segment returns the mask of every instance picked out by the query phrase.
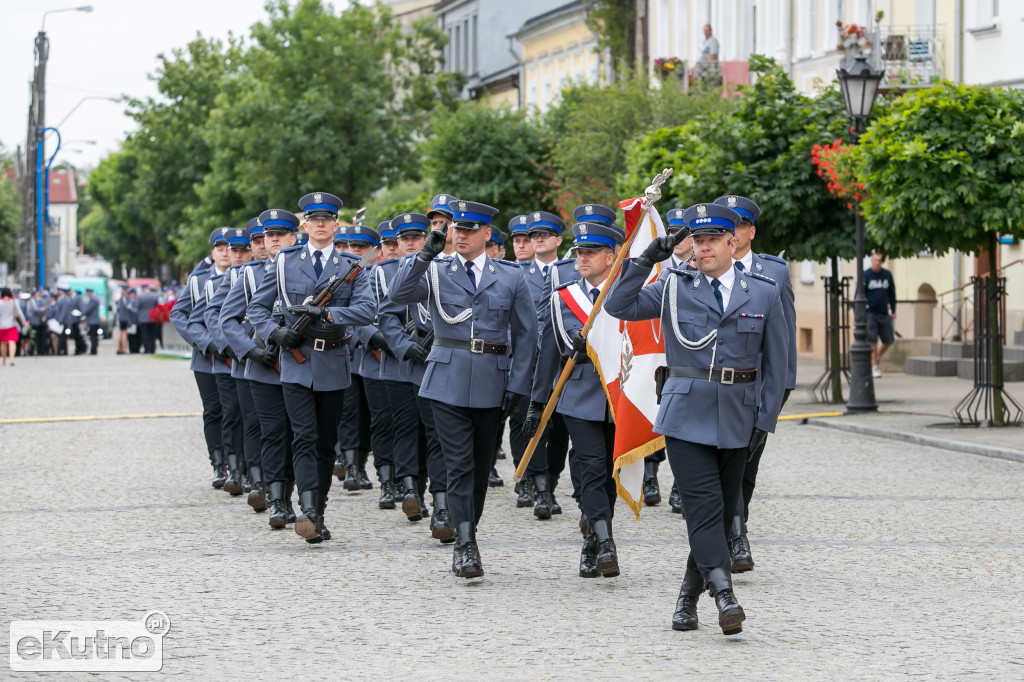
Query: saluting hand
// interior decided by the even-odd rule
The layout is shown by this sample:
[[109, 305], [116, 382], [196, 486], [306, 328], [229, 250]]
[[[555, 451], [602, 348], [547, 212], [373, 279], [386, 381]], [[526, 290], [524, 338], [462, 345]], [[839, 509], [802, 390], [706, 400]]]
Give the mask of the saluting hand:
[[443, 251], [447, 240], [447, 228], [432, 231], [428, 236], [424, 245], [419, 252], [418, 256], [421, 260], [429, 262], [440, 253]]
[[663, 236], [655, 238], [645, 249], [643, 253], [635, 261], [638, 266], [646, 268], [653, 268], [656, 263], [659, 263], [669, 258], [672, 254], [676, 246], [684, 240], [688, 233], [687, 230], [681, 229], [673, 235]]

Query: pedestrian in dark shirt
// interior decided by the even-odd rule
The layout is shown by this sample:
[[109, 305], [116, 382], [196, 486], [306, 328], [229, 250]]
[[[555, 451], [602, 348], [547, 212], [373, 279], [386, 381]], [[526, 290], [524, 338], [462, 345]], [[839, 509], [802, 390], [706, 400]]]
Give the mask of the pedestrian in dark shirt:
[[871, 256], [871, 266], [864, 272], [864, 283], [867, 302], [867, 320], [868, 340], [872, 347], [872, 373], [875, 378], [881, 377], [880, 359], [894, 342], [894, 321], [896, 317], [896, 299], [894, 279], [890, 271], [882, 267], [883, 255], [874, 251]]

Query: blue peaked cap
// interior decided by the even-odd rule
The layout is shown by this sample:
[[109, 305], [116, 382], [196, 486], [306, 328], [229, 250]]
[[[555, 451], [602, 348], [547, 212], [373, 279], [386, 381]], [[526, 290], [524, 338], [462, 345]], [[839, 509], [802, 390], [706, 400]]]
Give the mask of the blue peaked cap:
[[624, 242], [625, 236], [625, 231], [617, 226], [598, 221], [591, 222], [583, 221], [575, 224], [572, 228], [574, 239], [574, 245], [576, 249], [587, 249], [608, 248], [613, 249]]
[[336, 217], [343, 205], [342, 200], [335, 195], [324, 192], [316, 192], [305, 195], [298, 202], [299, 207], [307, 217], [317, 215], [328, 215]]
[[616, 212], [612, 209], [603, 205], [597, 204], [584, 204], [575, 208], [572, 213], [574, 221], [579, 222], [599, 222], [609, 224], [614, 223], [616, 216]]
[[761, 212], [757, 204], [751, 200], [741, 196], [735, 195], [726, 195], [716, 199], [714, 203], [718, 205], [722, 205], [727, 207], [739, 214], [743, 222], [754, 224], [760, 216]]
[[262, 223], [264, 232], [296, 232], [300, 223], [300, 219], [293, 213], [284, 209], [269, 209], [262, 212], [257, 219]]
[[696, 204], [686, 209], [683, 214], [684, 219], [689, 226], [692, 235], [705, 234], [734, 234], [736, 224], [741, 220], [740, 215], [728, 207], [714, 203], [709, 204]]

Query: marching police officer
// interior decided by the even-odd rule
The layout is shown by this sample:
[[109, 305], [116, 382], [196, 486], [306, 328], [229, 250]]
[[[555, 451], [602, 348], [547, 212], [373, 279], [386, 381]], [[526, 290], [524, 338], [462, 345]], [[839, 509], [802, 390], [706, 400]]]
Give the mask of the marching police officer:
[[[295, 532], [311, 544], [331, 538], [323, 517], [333, 476], [334, 454], [343, 390], [351, 384], [347, 326], [367, 324], [373, 319], [373, 302], [365, 275], [359, 271], [359, 262], [352, 256], [337, 252], [332, 241], [342, 200], [326, 192], [306, 194], [299, 202], [309, 236], [308, 244], [280, 251], [252, 298], [247, 309], [249, 320], [260, 335], [280, 348], [282, 391], [294, 435], [292, 452], [301, 513], [294, 524]], [[325, 307], [311, 304], [321, 291], [348, 277], [355, 273], [349, 281], [342, 281]], [[272, 316], [276, 300], [280, 300], [285, 326], [279, 326]], [[304, 331], [296, 331], [300, 318], [309, 320]], [[280, 217], [272, 209], [269, 219]]]
[[90, 352], [91, 355], [96, 355], [98, 350], [99, 331], [102, 324], [99, 309], [100, 301], [95, 295], [94, 289], [90, 288], [86, 288], [85, 293], [85, 298], [83, 302], [82, 315], [88, 328]]
[[[740, 217], [740, 222], [736, 225], [734, 263], [740, 271], [755, 272], [773, 279], [778, 285], [787, 326], [789, 345], [787, 372], [783, 405], [795, 387], [797, 358], [794, 296], [787, 262], [781, 258], [767, 254], [757, 254], [752, 251], [751, 242], [756, 236], [756, 223], [760, 216], [760, 209], [756, 203], [744, 196], [728, 195], [716, 199], [715, 203], [732, 208]], [[746, 532], [746, 523], [749, 516], [749, 507], [756, 481], [759, 464], [764, 448], [763, 442], [750, 456], [744, 470], [742, 495], [730, 528], [729, 540], [733, 556], [733, 573], [744, 572], [753, 569], [754, 563]]]
[[428, 302], [434, 337], [419, 395], [432, 399], [435, 424], [444, 424], [437, 432], [447, 465], [449, 512], [457, 533], [452, 568], [457, 577], [473, 578], [484, 575], [475, 533], [484, 507], [497, 430], [503, 418], [529, 390], [538, 333], [536, 311], [528, 287], [515, 265], [490, 259], [484, 251], [495, 209], [480, 203], [459, 200], [452, 203], [454, 257], [436, 258], [446, 244], [446, 231], [434, 230], [418, 254], [402, 264], [392, 283], [391, 299], [402, 306]]
[[[669, 257], [681, 235], [656, 238], [638, 259], [624, 261], [620, 276], [606, 300], [607, 312], [625, 321], [661, 318], [669, 367], [658, 370], [663, 381], [661, 404], [653, 431], [665, 435], [667, 455], [680, 490], [689, 536], [690, 552], [671, 627], [686, 631], [697, 627], [697, 599], [706, 584], [717, 602], [720, 627], [725, 635], [740, 633], [745, 615], [733, 593], [731, 577], [732, 560], [725, 531], [737, 505], [746, 457], [775, 426], [781, 406], [787, 366], [787, 331], [778, 288], [773, 281], [754, 272], [741, 273], [732, 265], [732, 237], [739, 217], [731, 208], [714, 204], [698, 204], [687, 209], [684, 216], [693, 236], [696, 270], [671, 269], [668, 276], [643, 286], [653, 266]], [[762, 375], [764, 394], [759, 397], [758, 375]]]
[[[193, 311], [204, 299], [206, 282], [212, 274], [223, 274], [229, 266], [227, 239], [228, 228], [217, 228], [210, 235], [211, 252], [210, 257], [212, 265], [210, 269], [199, 268], [193, 271], [186, 282], [185, 289], [175, 302], [169, 315], [169, 320], [179, 334], [192, 348], [190, 368], [193, 372], [201, 398], [203, 409], [204, 434], [213, 470], [213, 478], [211, 484], [214, 488], [221, 488], [226, 478], [221, 422], [222, 413], [217, 381], [213, 371], [213, 359], [205, 354], [211, 340], [201, 338], [193, 339], [187, 327]], [[140, 320], [142, 307], [140, 302]]]

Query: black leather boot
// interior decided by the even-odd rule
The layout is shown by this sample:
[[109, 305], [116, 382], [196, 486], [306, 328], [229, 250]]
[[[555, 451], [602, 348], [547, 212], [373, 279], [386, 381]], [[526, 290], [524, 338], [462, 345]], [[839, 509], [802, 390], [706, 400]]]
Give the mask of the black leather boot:
[[534, 510], [534, 514], [538, 519], [545, 520], [550, 519], [552, 515], [550, 496], [548, 486], [547, 473], [543, 474], [538, 474], [533, 477], [533, 484], [536, 491], [536, 502]]
[[672, 513], [682, 514], [683, 513], [681, 496], [678, 490], [677, 484], [674, 481], [670, 494], [669, 503]]
[[659, 465], [658, 461], [649, 460], [645, 460], [644, 466], [645, 470], [643, 482], [643, 490], [644, 502], [646, 506], [655, 506], [661, 502], [660, 490], [657, 476]]
[[317, 522], [320, 535], [323, 540], [331, 540], [331, 534], [325, 525], [324, 518], [327, 499], [326, 495], [319, 493], [317, 495]]
[[585, 514], [581, 510], [581, 514], [579, 522], [579, 528], [583, 537], [586, 538], [591, 534], [591, 528], [590, 523]]
[[431, 516], [430, 525], [431, 533], [432, 537], [438, 540], [442, 543], [449, 543], [455, 541], [455, 532], [451, 522], [447, 504], [447, 492], [438, 492], [433, 494], [433, 500], [434, 510]]
[[418, 483], [416, 477], [411, 476], [407, 476], [402, 478], [402, 509], [411, 523], [422, 520], [421, 507], [421, 502], [418, 492]]
[[381, 465], [378, 469], [378, 475], [380, 483], [380, 494], [377, 506], [381, 509], [395, 509], [395, 484], [393, 478], [394, 470], [392, 465]]
[[579, 576], [583, 578], [596, 578], [601, 576], [600, 572], [597, 568], [597, 562], [598, 544], [595, 536], [592, 533], [585, 538], [581, 552], [579, 568]]
[[742, 623], [745, 619], [745, 614], [735, 597], [732, 589], [731, 576], [726, 569], [716, 568], [709, 573], [707, 581], [710, 595], [715, 598], [719, 613], [719, 624], [724, 635], [733, 635], [742, 632]]
[[237, 496], [242, 494], [241, 476], [239, 456], [235, 454], [228, 454], [227, 461], [229, 473], [227, 479], [224, 481], [223, 490], [233, 496]]
[[503, 480], [496, 470], [496, 467], [492, 466], [489, 476], [488, 481], [488, 487], [502, 487], [504, 484]]
[[333, 474], [339, 481], [343, 481], [345, 477], [345, 458], [339, 444], [335, 444], [336, 455], [333, 470]]
[[239, 467], [241, 474], [241, 480], [242, 492], [246, 494], [250, 493], [252, 490], [252, 482], [249, 476], [249, 465], [243, 454], [239, 456]]
[[496, 459], [501, 460], [506, 459], [506, 453], [504, 452], [503, 447], [499, 445], [497, 451], [496, 455]]
[[248, 505], [256, 512], [262, 512], [267, 509], [265, 484], [263, 478], [261, 467], [257, 466], [251, 466], [249, 476], [252, 483], [252, 487], [247, 500]]
[[456, 544], [454, 552], [457, 559], [453, 561], [453, 570], [457, 577], [466, 578], [482, 577], [484, 573], [478, 547], [475, 538], [475, 530], [471, 521], [464, 521], [459, 524], [456, 530]]
[[358, 478], [357, 450], [345, 450], [343, 454], [345, 466], [345, 476], [343, 482], [343, 488], [347, 491], [357, 491], [361, 490]]
[[681, 631], [698, 629], [697, 604], [700, 594], [705, 588], [705, 583], [698, 571], [686, 570], [672, 619], [672, 629]]
[[524, 478], [519, 482], [518, 495], [516, 504], [517, 508], [523, 508], [533, 506], [534, 502], [533, 490], [532, 489], [533, 482], [531, 478]]
[[213, 471], [213, 475], [211, 483], [212, 487], [219, 489], [222, 488], [227, 476], [223, 451], [219, 450], [213, 450], [210, 454], [210, 459]]
[[308, 490], [299, 493], [299, 503], [300, 513], [297, 517], [294, 528], [295, 532], [311, 544], [322, 542], [318, 520], [318, 497], [316, 491]]
[[555, 491], [559, 480], [556, 478], [550, 482], [551, 511], [553, 515], [562, 514], [562, 509], [556, 499]]
[[740, 573], [753, 570], [754, 564], [749, 543], [747, 537], [745, 523], [741, 516], [734, 516], [729, 534], [730, 548], [732, 559], [732, 573]]
[[599, 520], [590, 522], [591, 527], [598, 544], [598, 550], [596, 566], [601, 575], [607, 578], [619, 576], [616, 546], [612, 536], [612, 528], [611, 521]]
[[287, 510], [284, 503], [285, 486], [285, 482], [281, 481], [270, 482], [268, 487], [268, 491], [270, 506], [270, 515], [268, 521], [271, 528], [277, 530], [285, 528], [287, 523]]
[[288, 523], [295, 523], [297, 519], [297, 516], [294, 510], [292, 502], [292, 497], [295, 487], [294, 479], [286, 481], [284, 503], [286, 510], [287, 516], [286, 518]]
[[372, 483], [367, 474], [366, 469], [366, 464], [369, 453], [365, 451], [357, 451], [358, 480], [360, 485], [360, 489], [365, 490], [369, 490], [373, 488]]
[[426, 503], [426, 477], [418, 479], [418, 492], [420, 501], [421, 513], [421, 518], [430, 518], [431, 513]]

